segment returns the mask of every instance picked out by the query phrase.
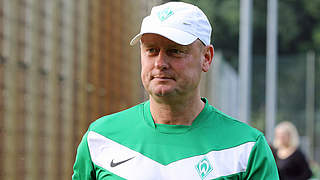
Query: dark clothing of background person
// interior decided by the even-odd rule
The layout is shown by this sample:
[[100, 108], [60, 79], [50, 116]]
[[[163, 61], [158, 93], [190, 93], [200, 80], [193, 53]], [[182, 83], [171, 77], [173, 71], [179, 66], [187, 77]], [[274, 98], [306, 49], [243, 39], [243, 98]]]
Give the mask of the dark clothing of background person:
[[300, 149], [296, 149], [294, 153], [293, 153], [289, 156], [287, 158], [283, 159], [277, 157], [276, 160], [279, 172], [280, 180], [306, 180], [312, 176], [312, 172], [311, 171], [307, 161], [304, 155], [301, 151]]

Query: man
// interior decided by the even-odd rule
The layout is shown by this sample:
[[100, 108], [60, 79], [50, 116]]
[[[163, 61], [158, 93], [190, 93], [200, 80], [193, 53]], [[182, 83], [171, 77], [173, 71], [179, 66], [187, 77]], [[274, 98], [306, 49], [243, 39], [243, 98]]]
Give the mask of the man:
[[121, 112], [104, 117], [92, 123], [79, 146], [74, 169], [73, 179], [123, 179], [146, 180], [162, 179], [166, 180], [211, 179], [252, 179], [256, 180], [265, 179], [278, 179], [277, 169], [271, 152], [262, 133], [226, 115], [212, 107], [205, 98], [201, 98], [199, 84], [202, 72], [208, 71], [214, 54], [213, 46], [210, 45], [211, 27], [207, 18], [201, 10], [195, 6], [180, 2], [170, 2], [153, 8], [150, 15], [145, 18], [142, 23], [141, 32], [130, 42], [131, 46], [140, 41], [141, 57], [141, 78], [144, 86], [149, 95], [148, 101]]

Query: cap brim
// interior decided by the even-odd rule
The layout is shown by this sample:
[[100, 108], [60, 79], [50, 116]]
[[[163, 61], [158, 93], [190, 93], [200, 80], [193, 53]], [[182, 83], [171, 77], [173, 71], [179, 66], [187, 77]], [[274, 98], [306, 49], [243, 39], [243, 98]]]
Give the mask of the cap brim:
[[172, 28], [168, 27], [153, 27], [152, 29], [146, 30], [143, 31], [138, 34], [130, 41], [130, 45], [132, 46], [136, 44], [141, 38], [143, 34], [150, 33], [157, 34], [167, 38], [172, 41], [176, 42], [178, 44], [184, 45], [188, 45], [195, 41], [197, 38], [197, 37], [189, 33]]

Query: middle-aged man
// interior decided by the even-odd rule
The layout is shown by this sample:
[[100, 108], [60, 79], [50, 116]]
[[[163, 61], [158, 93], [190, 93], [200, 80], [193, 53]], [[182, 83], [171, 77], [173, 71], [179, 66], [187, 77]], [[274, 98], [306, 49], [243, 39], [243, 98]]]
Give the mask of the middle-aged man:
[[74, 170], [73, 179], [117, 179], [150, 180], [161, 179], [165, 180], [212, 179], [237, 179], [270, 180], [279, 179], [275, 162], [270, 149], [262, 133], [247, 125], [228, 116], [211, 106], [205, 98], [201, 98], [199, 85], [202, 72], [207, 72], [211, 64], [214, 52], [213, 47], [210, 43], [211, 33], [211, 26], [206, 16], [200, 9], [193, 5], [180, 2], [171, 2], [159, 6], [153, 7], [150, 15], [144, 18], [141, 28], [141, 32], [130, 42], [132, 46], [140, 41], [141, 57], [141, 78], [144, 86], [149, 95], [149, 100], [124, 111], [103, 117], [92, 123], [79, 145]]

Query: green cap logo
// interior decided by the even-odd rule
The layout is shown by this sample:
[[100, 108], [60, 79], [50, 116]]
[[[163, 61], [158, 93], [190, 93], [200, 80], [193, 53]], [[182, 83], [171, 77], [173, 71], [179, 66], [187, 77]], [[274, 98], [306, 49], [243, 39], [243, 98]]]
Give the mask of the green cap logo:
[[164, 21], [164, 20], [168, 19], [168, 16], [169, 18], [172, 14], [173, 16], [173, 11], [168, 8], [170, 7], [168, 7], [162, 10], [157, 13], [158, 17], [160, 20], [160, 21]]
[[199, 161], [197, 165], [195, 166], [199, 175], [200, 176], [202, 180], [213, 170], [213, 168], [209, 161], [205, 156], [203, 159]]

